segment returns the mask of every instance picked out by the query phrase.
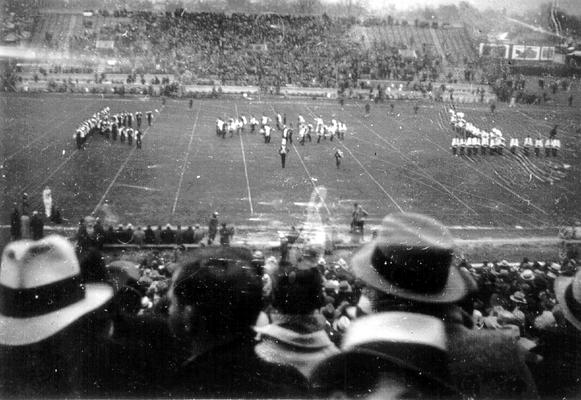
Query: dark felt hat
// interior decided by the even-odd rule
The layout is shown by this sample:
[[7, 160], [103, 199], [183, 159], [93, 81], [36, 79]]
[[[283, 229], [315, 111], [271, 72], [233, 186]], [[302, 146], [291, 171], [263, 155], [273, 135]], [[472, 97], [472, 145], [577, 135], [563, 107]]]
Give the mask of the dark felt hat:
[[428, 216], [412, 213], [389, 214], [384, 219], [378, 236], [371, 242], [362, 247], [353, 257], [352, 262], [354, 274], [370, 286], [386, 294], [417, 301], [431, 303], [451, 303], [461, 300], [469, 291], [468, 285], [456, 267], [452, 265], [454, 242], [449, 230], [439, 222]]

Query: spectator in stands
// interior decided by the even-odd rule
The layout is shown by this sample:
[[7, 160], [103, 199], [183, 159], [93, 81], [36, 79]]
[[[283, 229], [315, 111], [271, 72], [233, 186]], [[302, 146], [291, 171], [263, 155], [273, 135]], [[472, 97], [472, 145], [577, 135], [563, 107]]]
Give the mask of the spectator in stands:
[[105, 239], [104, 232], [97, 226], [95, 217], [88, 216], [81, 220], [77, 234], [77, 250], [78, 254], [82, 254], [86, 251], [93, 249], [102, 250]]
[[347, 330], [343, 341], [341, 353], [330, 357], [318, 364], [313, 374], [313, 385], [316, 392], [324, 397], [337, 397], [340, 393], [343, 397], [352, 398], [368, 397], [391, 399], [401, 398], [460, 399], [460, 395], [454, 386], [449, 375], [446, 330], [443, 322], [437, 318], [416, 313], [386, 312], [357, 319]]
[[114, 244], [118, 243], [117, 240], [117, 236], [113, 226], [109, 226], [107, 230], [105, 230], [104, 235], [104, 244]]
[[226, 223], [222, 223], [222, 225], [219, 232], [220, 234], [220, 244], [223, 246], [230, 246], [231, 240], [234, 234], [234, 227], [228, 227]]
[[18, 209], [17, 203], [13, 203], [14, 208], [11, 214], [10, 232], [11, 236], [11, 240], [19, 240], [21, 237], [21, 217], [20, 212]]
[[145, 232], [142, 230], [141, 226], [137, 226], [136, 230], [134, 230], [132, 234], [131, 243], [132, 243], [140, 247], [144, 246], [146, 236]]
[[175, 244], [175, 234], [169, 224], [167, 224], [165, 229], [161, 232], [161, 243], [164, 244]]
[[574, 276], [570, 277], [561, 276], [556, 279], [554, 289], [559, 304], [548, 315], [553, 322], [544, 324], [543, 328], [539, 332], [539, 344], [533, 351], [542, 356], [542, 361], [532, 368], [542, 398], [578, 398], [581, 394], [581, 387], [579, 383], [579, 372], [581, 368], [581, 271]]
[[177, 225], [177, 227], [175, 233], [175, 243], [178, 245], [182, 245], [184, 242], [183, 236], [183, 232], [181, 228], [181, 225]]
[[194, 231], [191, 225], [183, 233], [183, 243], [186, 244], [193, 244], [194, 242]]
[[156, 244], [161, 244], [162, 242], [162, 235], [163, 229], [161, 225], [158, 225], [158, 228], [154, 231], [155, 243]]
[[452, 263], [454, 242], [449, 230], [436, 220], [420, 214], [408, 213], [387, 215], [382, 222], [381, 230], [377, 238], [357, 252], [352, 261], [355, 275], [369, 285], [367, 293], [374, 311], [401, 311], [425, 314], [439, 318], [444, 322], [447, 334], [452, 377], [465, 396], [516, 397], [528, 398], [535, 395], [535, 387], [523, 356], [510, 337], [494, 331], [477, 331], [472, 328], [472, 319], [457, 305], [469, 292], [469, 282]]
[[155, 244], [156, 242], [156, 237], [154, 232], [151, 227], [151, 225], [147, 225], [147, 227], [145, 231], [144, 230], [145, 235], [144, 240], [146, 244]]
[[195, 225], [194, 234], [194, 238], [193, 243], [197, 244], [201, 242], [205, 236], [204, 233], [200, 227], [201, 226], [197, 224]]
[[43, 397], [91, 397], [107, 395], [114, 377], [104, 365], [111, 366], [111, 347], [106, 338], [111, 325], [107, 307], [113, 296], [113, 288], [106, 284], [88, 283], [82, 281], [80, 267], [73, 247], [66, 239], [56, 236], [50, 236], [40, 241], [15, 241], [4, 247], [0, 269], [0, 296], [3, 300], [0, 304], [0, 378], [0, 394], [3, 398], [14, 397], [38, 398]]
[[21, 238], [24, 239], [29, 239], [33, 236], [31, 236], [30, 222], [30, 218], [28, 214], [23, 212], [21, 216], [20, 217], [20, 226]]
[[214, 212], [211, 217], [208, 226], [208, 243], [209, 245], [213, 243], [218, 232], [218, 223], [219, 225], [218, 218], [218, 212]]
[[260, 278], [250, 266], [251, 258], [250, 250], [236, 248], [206, 248], [197, 252], [193, 259], [180, 266], [173, 276], [170, 294], [170, 325], [178, 338], [189, 345], [190, 357], [179, 369], [171, 385], [173, 394], [190, 397], [248, 397], [253, 398], [306, 396], [308, 384], [295, 370], [266, 362], [256, 356], [254, 349], [254, 334], [251, 327], [256, 320], [262, 306], [262, 290]]
[[255, 351], [261, 359], [273, 363], [291, 366], [295, 368], [308, 378], [316, 364], [323, 359], [339, 352], [325, 331], [325, 319], [318, 311], [322, 304], [322, 277], [314, 264], [299, 259], [300, 268], [294, 267], [283, 268], [274, 280], [274, 297], [273, 306], [280, 314], [273, 323], [255, 328], [262, 340], [257, 345]]

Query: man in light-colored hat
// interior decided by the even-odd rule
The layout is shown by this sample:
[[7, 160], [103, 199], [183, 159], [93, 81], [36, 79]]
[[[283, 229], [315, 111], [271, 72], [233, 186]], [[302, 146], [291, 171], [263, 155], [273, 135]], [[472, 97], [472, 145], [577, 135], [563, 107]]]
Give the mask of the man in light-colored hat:
[[416, 313], [386, 312], [360, 318], [349, 324], [343, 337], [341, 353], [328, 357], [317, 365], [313, 373], [312, 381], [317, 394], [323, 397], [339, 393], [343, 394], [347, 398], [358, 398], [371, 395], [371, 398], [402, 398], [459, 399], [460, 395], [454, 387], [449, 374], [446, 331], [443, 322], [437, 318]]
[[557, 277], [554, 284], [554, 290], [558, 303], [552, 311], [555, 318], [559, 314], [565, 318], [556, 318], [557, 326], [551, 329], [538, 331], [539, 343], [534, 350], [542, 357], [542, 361], [537, 365], [533, 366], [532, 370], [539, 388], [539, 393], [545, 398], [581, 398], [581, 388], [578, 383], [581, 369], [581, 271], [574, 276], [570, 277], [562, 276]]
[[[444, 323], [447, 332], [452, 375], [459, 387], [465, 387], [471, 382], [483, 382], [477, 387], [467, 388], [463, 394], [476, 397], [510, 397], [516, 394], [534, 395], [535, 389], [528, 370], [522, 359], [518, 349], [511, 339], [495, 331], [479, 331], [466, 324], [465, 312], [457, 305], [470, 292], [468, 283], [456, 266], [452, 265], [455, 243], [450, 231], [438, 221], [428, 216], [412, 213], [395, 213], [384, 218], [377, 238], [364, 246], [354, 255], [351, 263], [354, 275], [362, 280], [367, 286], [366, 292], [374, 312], [403, 311], [429, 315], [441, 319]], [[514, 379], [507, 383], [505, 376], [510, 376]]]
[[0, 383], [0, 397], [56, 397], [97, 395], [107, 393], [101, 391], [110, 384], [109, 368], [103, 368], [102, 362], [108, 353], [106, 337], [111, 325], [106, 308], [113, 296], [113, 288], [106, 284], [82, 282], [80, 265], [72, 244], [63, 237], [52, 235], [38, 241], [23, 240], [10, 243], [4, 248], [0, 269], [0, 366]]

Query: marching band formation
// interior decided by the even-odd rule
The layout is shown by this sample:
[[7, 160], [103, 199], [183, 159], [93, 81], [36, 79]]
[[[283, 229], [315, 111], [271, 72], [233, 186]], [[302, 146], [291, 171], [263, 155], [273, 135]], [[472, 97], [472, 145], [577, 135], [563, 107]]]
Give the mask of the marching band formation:
[[[73, 137], [76, 143], [77, 149], [84, 150], [88, 138], [95, 134], [100, 134], [106, 139], [110, 139], [116, 142], [118, 137], [121, 143], [126, 143], [131, 146], [135, 140], [136, 148], [142, 148], [143, 133], [141, 129], [143, 117], [142, 112], [131, 113], [126, 111], [110, 115], [110, 107], [105, 107], [90, 118], [82, 122], [77, 129]], [[147, 110], [146, 115], [148, 126], [151, 126], [153, 118], [153, 113]]]
[[[338, 140], [344, 140], [347, 129], [347, 125], [343, 122], [335, 118], [330, 119], [332, 120], [327, 125], [321, 116], [315, 117], [313, 123], [307, 122], [303, 116], [299, 114], [297, 119], [298, 143], [304, 146], [307, 140], [312, 143], [316, 134], [316, 142], [317, 144], [324, 140], [333, 141], [336, 136]], [[245, 131], [247, 125], [250, 127], [250, 133], [259, 133], [263, 136], [265, 145], [270, 143], [274, 131], [271, 118], [263, 114], [259, 120], [253, 115], [247, 118], [243, 115], [235, 118], [231, 117], [227, 119], [217, 118], [216, 123], [216, 135], [225, 139], [227, 134], [232, 138], [235, 132], [238, 135]], [[293, 143], [294, 126], [292, 122], [287, 126], [286, 114], [277, 113], [276, 117], [276, 128], [281, 134], [281, 146], [278, 151], [281, 158], [281, 166], [285, 169], [286, 156], [289, 152], [287, 145]], [[338, 169], [340, 166], [340, 160], [344, 157], [343, 153], [340, 149], [334, 148], [334, 155]]]
[[[503, 151], [506, 146], [506, 139], [498, 128], [493, 128], [489, 131], [481, 129], [466, 120], [463, 112], [457, 112], [453, 109], [450, 109], [450, 123], [454, 130], [458, 135], [452, 139], [451, 147], [453, 155], [476, 155], [497, 154], [502, 155]], [[561, 147], [561, 143], [559, 139], [555, 137], [556, 132], [555, 127], [551, 132], [550, 136], [544, 140], [540, 137], [533, 141], [529, 134], [524, 139], [522, 147], [522, 153], [528, 157], [534, 150], [535, 156], [540, 156], [544, 149], [545, 156], [551, 156], [556, 157]], [[512, 154], [517, 154], [521, 149], [519, 138], [510, 138], [508, 146]]]

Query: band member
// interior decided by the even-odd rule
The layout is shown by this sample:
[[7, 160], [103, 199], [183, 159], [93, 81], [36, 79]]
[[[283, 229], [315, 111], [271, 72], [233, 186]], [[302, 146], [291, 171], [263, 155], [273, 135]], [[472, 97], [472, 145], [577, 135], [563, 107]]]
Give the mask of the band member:
[[336, 168], [339, 169], [341, 162], [342, 157], [343, 159], [343, 153], [340, 149], [336, 149], [334, 155], [334, 156], [336, 160]]
[[286, 161], [286, 156], [288, 153], [288, 148], [283, 143], [280, 148], [278, 152], [280, 156], [281, 160], [281, 166], [284, 170]]
[[136, 131], [136, 147], [139, 149], [143, 148], [142, 147], [142, 136], [143, 136], [142, 132], [138, 129]]

